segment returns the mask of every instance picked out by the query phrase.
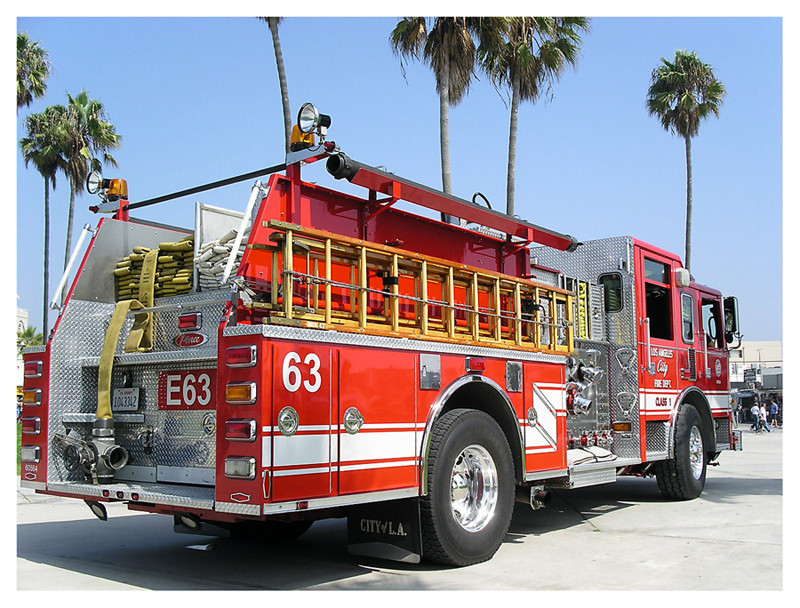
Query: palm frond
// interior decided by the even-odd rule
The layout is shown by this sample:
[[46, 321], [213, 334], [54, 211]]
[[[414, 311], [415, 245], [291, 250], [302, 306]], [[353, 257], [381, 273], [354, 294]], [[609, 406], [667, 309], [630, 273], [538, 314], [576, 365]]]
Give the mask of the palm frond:
[[715, 77], [711, 66], [701, 61], [695, 52], [678, 50], [673, 61], [662, 57], [658, 66], [653, 70], [646, 100], [646, 107], [649, 114], [658, 118], [664, 129], [685, 138], [694, 136], [698, 133], [701, 120], [712, 114], [718, 117], [720, 108], [726, 94], [724, 84]]

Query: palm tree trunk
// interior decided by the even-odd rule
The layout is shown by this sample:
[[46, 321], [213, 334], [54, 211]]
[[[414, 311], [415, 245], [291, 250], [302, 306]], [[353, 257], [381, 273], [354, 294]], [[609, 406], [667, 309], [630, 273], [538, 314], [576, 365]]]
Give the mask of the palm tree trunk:
[[685, 139], [687, 174], [687, 200], [686, 223], [685, 258], [685, 267], [691, 273], [691, 246], [692, 224], [692, 169], [691, 144], [691, 138], [687, 136]]
[[512, 83], [512, 93], [509, 138], [508, 163], [507, 174], [507, 204], [506, 213], [510, 216], [514, 216], [515, 212], [515, 172], [517, 145], [518, 123], [518, 113], [520, 97], [520, 78], [518, 73], [515, 72]]
[[[448, 58], [445, 56], [445, 64], [439, 84], [440, 116], [440, 137], [441, 159], [443, 192], [447, 194], [452, 194], [452, 184], [450, 158], [449, 127], [449, 89], [450, 85], [449, 80], [449, 71]], [[441, 218], [442, 222], [450, 223], [451, 218], [448, 214], [442, 213]]]
[[64, 268], [65, 270], [70, 256], [73, 227], [75, 195], [75, 189], [71, 179], [70, 181], [70, 200], [68, 214], [68, 218], [65, 253], [64, 264]]
[[50, 204], [49, 197], [49, 181], [45, 177], [44, 220], [44, 257], [43, 280], [43, 304], [42, 331], [43, 341], [46, 345], [49, 330], [48, 313], [49, 285], [49, 243], [50, 235], [49, 208]]
[[282, 101], [284, 119], [285, 135], [285, 143], [286, 151], [289, 152], [292, 132], [292, 124], [291, 109], [282, 50], [279, 37], [277, 18], [269, 17], [267, 19], [272, 38], [279, 79]]

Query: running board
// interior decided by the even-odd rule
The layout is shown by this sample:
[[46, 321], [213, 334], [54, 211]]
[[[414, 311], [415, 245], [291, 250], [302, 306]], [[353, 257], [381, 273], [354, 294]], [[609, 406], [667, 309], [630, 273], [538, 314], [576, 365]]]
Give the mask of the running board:
[[567, 450], [568, 471], [567, 476], [546, 482], [547, 487], [572, 489], [615, 482], [617, 477], [617, 456], [605, 449], [596, 446]]

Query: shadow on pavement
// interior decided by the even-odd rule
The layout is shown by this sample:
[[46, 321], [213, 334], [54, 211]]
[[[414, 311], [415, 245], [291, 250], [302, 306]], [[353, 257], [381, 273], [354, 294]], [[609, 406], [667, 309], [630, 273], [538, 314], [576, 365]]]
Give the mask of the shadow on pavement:
[[[151, 515], [129, 515], [102, 521], [91, 519], [17, 525], [17, 556], [22, 559], [141, 588], [159, 590], [214, 589], [265, 589], [280, 590], [305, 589], [366, 575], [377, 569], [387, 569], [406, 574], [441, 571], [449, 569], [432, 564], [404, 564], [350, 555], [347, 551], [346, 519], [318, 521], [305, 535], [290, 543], [274, 543], [174, 534], [171, 517]], [[661, 496], [654, 478], [621, 478], [615, 483], [579, 489], [551, 491], [553, 498], [547, 508], [535, 511], [517, 502], [506, 543], [517, 543], [527, 536], [544, 534], [588, 523], [594, 518], [642, 504], [668, 502]], [[711, 469], [701, 500], [717, 503], [731, 503], [743, 496], [782, 495], [782, 479], [729, 477]], [[362, 588], [369, 588], [378, 583], [366, 577]]]

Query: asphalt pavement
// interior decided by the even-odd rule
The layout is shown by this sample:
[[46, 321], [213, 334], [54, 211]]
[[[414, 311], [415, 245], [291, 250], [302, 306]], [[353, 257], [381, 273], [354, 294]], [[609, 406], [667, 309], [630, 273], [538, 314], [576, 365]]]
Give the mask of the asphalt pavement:
[[755, 434], [744, 428], [744, 452], [723, 452], [719, 466], [709, 468], [705, 490], [699, 499], [678, 503], [662, 499], [654, 478], [620, 478], [616, 483], [555, 493], [547, 508], [536, 511], [517, 503], [508, 536], [492, 561], [465, 568], [447, 568], [428, 564], [408, 565], [348, 555], [344, 518], [317, 522], [306, 534], [291, 543], [274, 544], [174, 534], [170, 517], [128, 511], [123, 504], [108, 504], [108, 522], [97, 520], [82, 501], [37, 494], [33, 490], [17, 487], [17, 590], [424, 590], [609, 591], [698, 590], [725, 591], [750, 590], [783, 590], [783, 517], [782, 428], [768, 434]]

